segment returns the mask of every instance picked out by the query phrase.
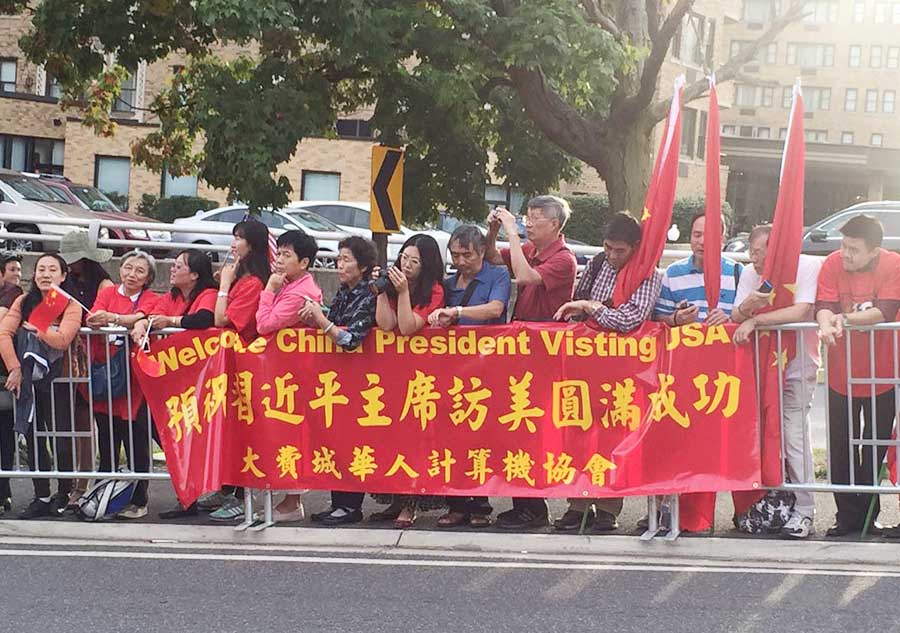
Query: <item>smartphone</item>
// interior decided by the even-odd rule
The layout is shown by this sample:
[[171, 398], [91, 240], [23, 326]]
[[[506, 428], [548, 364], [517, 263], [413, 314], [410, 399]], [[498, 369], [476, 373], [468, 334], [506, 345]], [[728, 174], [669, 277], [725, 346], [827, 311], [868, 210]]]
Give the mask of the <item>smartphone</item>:
[[676, 305], [676, 309], [686, 309], [694, 306], [691, 303], [686, 300], [683, 300]]
[[758, 292], [765, 294], [769, 294], [774, 289], [773, 285], [770, 281], [766, 280], [762, 282], [762, 283], [758, 289]]
[[[329, 314], [330, 310], [329, 306], [327, 306], [323, 304], [317, 304], [321, 307], [320, 308], [325, 315]], [[317, 302], [307, 295], [302, 295], [305, 300], [310, 302], [317, 303]]]

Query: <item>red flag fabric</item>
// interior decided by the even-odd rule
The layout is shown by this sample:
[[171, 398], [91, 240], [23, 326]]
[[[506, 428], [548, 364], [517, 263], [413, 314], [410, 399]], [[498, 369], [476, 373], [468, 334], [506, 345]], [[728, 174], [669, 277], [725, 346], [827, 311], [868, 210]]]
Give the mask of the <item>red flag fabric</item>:
[[711, 76], [710, 81], [709, 108], [706, 141], [706, 181], [704, 253], [710, 255], [703, 258], [704, 283], [709, 311], [717, 308], [721, 287], [721, 267], [722, 231], [720, 179], [720, 133], [718, 103], [715, 78]]
[[[769, 307], [760, 311], [765, 312], [793, 305], [796, 281], [802, 242], [805, 170], [804, 107], [799, 82], [794, 86], [793, 99], [781, 168], [779, 188], [763, 276], [773, 287]], [[762, 481], [764, 486], [780, 486], [783, 482], [783, 473], [781, 447], [781, 430], [780, 394], [787, 364], [796, 356], [796, 336], [791, 333], [782, 333], [780, 350], [778, 336], [758, 336], [758, 355], [762, 412], [761, 452], [762, 460]], [[760, 496], [757, 492], [745, 499], [747, 507], [735, 508], [737, 512], [745, 511]]]
[[43, 300], [33, 309], [27, 320], [27, 322], [33, 326], [41, 333], [45, 333], [51, 324], [55, 322], [64, 311], [69, 300], [65, 295], [52, 287], [44, 296]]
[[685, 78], [681, 76], [676, 79], [672, 102], [661, 140], [649, 186], [641, 219], [642, 227], [642, 239], [638, 250], [617, 276], [612, 302], [618, 306], [628, 301], [637, 289], [654, 271], [662, 255], [671, 221], [678, 175], [678, 165], [680, 150], [681, 122], [681, 97]]
[[162, 374], [160, 364], [146, 353], [144, 349], [138, 347], [134, 354], [135, 361], [140, 369], [149, 376], [154, 377], [160, 377]]

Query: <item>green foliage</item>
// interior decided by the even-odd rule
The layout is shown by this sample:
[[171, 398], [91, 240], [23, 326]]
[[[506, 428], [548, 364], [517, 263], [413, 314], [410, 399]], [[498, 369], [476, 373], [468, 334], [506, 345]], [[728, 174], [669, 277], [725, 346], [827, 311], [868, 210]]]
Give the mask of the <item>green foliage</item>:
[[[602, 245], [603, 229], [611, 216], [607, 195], [578, 195], [567, 198], [572, 210], [572, 215], [564, 231], [567, 236], [593, 245]], [[701, 197], [682, 197], [676, 199], [673, 208], [673, 223], [678, 226], [680, 234], [678, 241], [684, 243], [689, 241], [690, 229], [690, 220], [698, 213], [705, 211], [705, 199]], [[726, 233], [730, 234], [733, 217], [733, 209], [726, 200], [722, 207], [723, 221], [726, 226]]]
[[151, 217], [161, 222], [168, 223], [172, 222], [177, 218], [193, 216], [199, 210], [209, 210], [217, 207], [219, 205], [214, 201], [200, 197], [186, 196], [172, 196], [174, 197], [163, 198], [158, 200], [155, 205], [147, 214]]
[[104, 195], [120, 209], [126, 212], [129, 208], [129, 199], [127, 195], [124, 195], [117, 192], [103, 191]]
[[150, 217], [154, 217], [154, 213], [159, 202], [159, 197], [154, 195], [144, 193], [142, 196], [137, 209], [138, 214]]

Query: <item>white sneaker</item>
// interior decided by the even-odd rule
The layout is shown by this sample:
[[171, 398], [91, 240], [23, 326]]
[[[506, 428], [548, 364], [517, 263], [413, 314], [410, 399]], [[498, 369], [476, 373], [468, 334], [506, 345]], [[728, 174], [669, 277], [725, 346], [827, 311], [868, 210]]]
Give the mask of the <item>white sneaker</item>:
[[148, 512], [147, 506], [139, 506], [134, 504], [130, 504], [118, 514], [118, 518], [131, 519], [139, 519], [147, 516]]
[[802, 539], [814, 534], [815, 530], [812, 518], [794, 512], [788, 521], [780, 531], [781, 535], [793, 538]]

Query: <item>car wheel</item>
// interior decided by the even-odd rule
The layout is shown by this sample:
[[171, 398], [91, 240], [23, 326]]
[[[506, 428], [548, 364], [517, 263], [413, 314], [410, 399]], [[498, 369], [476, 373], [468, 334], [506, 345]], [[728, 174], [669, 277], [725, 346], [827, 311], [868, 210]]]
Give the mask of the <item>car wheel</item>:
[[336, 260], [332, 258], [317, 257], [314, 264], [314, 268], [321, 269], [332, 270], [336, 269]]
[[[32, 239], [22, 238], [10, 239], [6, 241], [6, 247], [8, 250], [33, 252], [44, 252], [44, 246], [43, 242]], [[12, 233], [25, 233], [29, 234], [40, 235], [39, 229], [33, 225], [11, 225], [6, 229]]]

